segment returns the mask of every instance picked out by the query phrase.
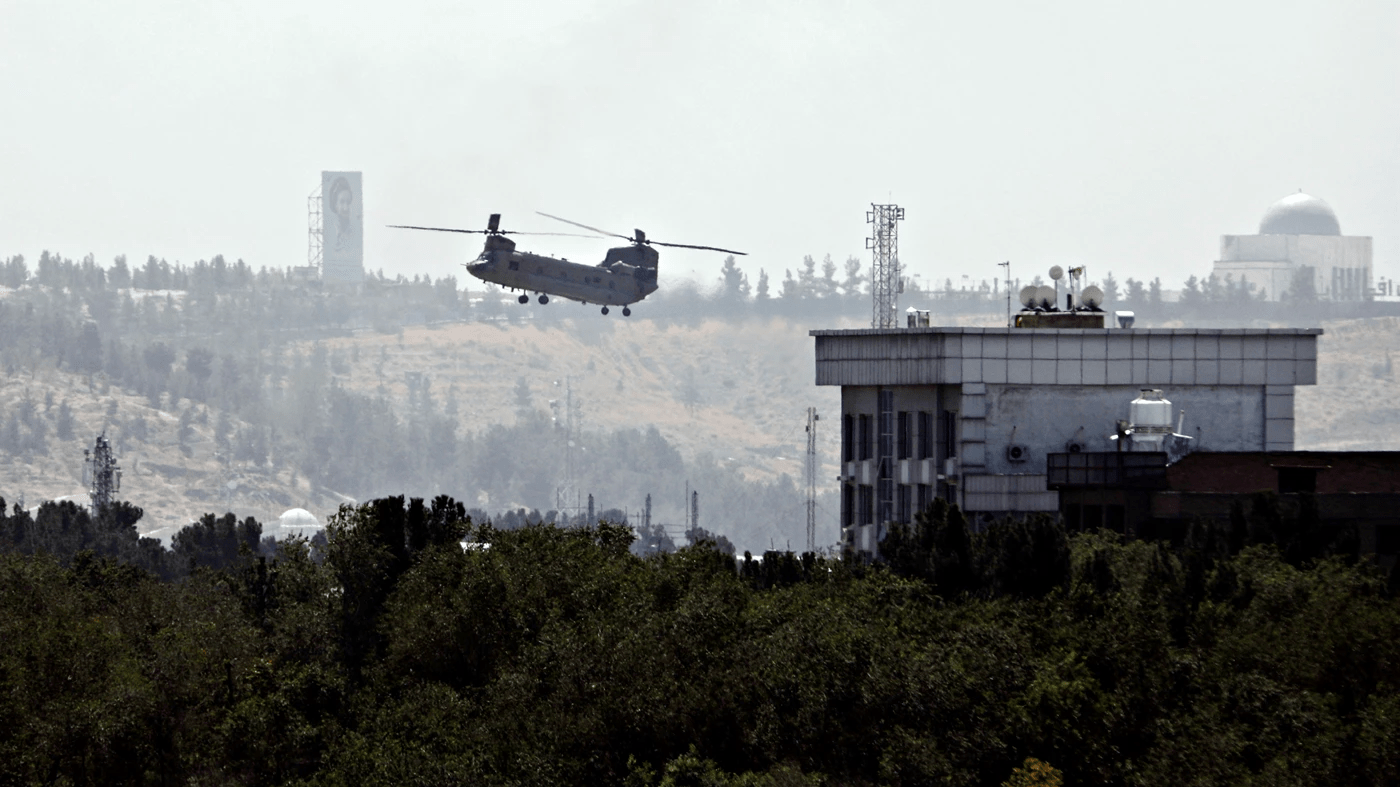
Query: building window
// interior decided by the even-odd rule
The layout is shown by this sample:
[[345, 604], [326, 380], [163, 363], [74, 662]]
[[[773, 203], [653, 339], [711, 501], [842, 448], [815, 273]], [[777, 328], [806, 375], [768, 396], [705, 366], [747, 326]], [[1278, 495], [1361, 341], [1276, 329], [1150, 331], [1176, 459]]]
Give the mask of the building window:
[[1277, 468], [1278, 474], [1279, 493], [1283, 494], [1296, 493], [1315, 493], [1316, 487], [1317, 468], [1284, 468]]
[[946, 459], [957, 457], [956, 426], [956, 422], [957, 412], [944, 410], [942, 414], [943, 428], [943, 457]]
[[917, 494], [916, 498], [917, 508], [917, 512], [921, 512], [925, 511], [932, 505], [933, 499], [933, 486], [929, 484], [919, 484], [917, 487]]
[[933, 416], [932, 412], [920, 411], [918, 415], [918, 448], [917, 459], [931, 459], [934, 455], [933, 449], [935, 438], [933, 424]]
[[853, 442], [854, 417], [850, 415], [844, 415], [842, 421], [842, 462], [849, 462], [854, 461], [854, 440]]
[[911, 455], [911, 442], [910, 427], [911, 425], [910, 412], [898, 412], [897, 419], [897, 458], [901, 460], [909, 459]]
[[899, 485], [896, 490], [897, 494], [897, 515], [896, 520], [903, 523], [907, 523], [911, 522], [913, 518], [912, 503], [912, 487], [908, 485]]
[[863, 414], [858, 417], [859, 460], [864, 461], [872, 458], [875, 437], [871, 415]]
[[842, 484], [841, 521], [842, 527], [849, 527], [854, 524], [855, 516], [855, 486], [851, 484]]
[[859, 496], [859, 515], [858, 524], [863, 525], [869, 525], [873, 523], [874, 519], [874, 487], [870, 485], [860, 485], [858, 494]]

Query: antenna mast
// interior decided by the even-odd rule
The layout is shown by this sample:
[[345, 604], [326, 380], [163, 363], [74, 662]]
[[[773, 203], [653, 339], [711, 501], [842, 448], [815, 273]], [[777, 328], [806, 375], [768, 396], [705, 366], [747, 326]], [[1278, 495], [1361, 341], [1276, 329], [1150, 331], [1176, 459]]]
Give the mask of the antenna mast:
[[997, 265], [1006, 269], [1006, 281], [1007, 319], [1007, 328], [1012, 327], [1011, 314], [1011, 296], [1012, 284], [1010, 274], [1010, 261], [1005, 261]]
[[872, 204], [872, 210], [867, 212], [867, 223], [873, 225], [871, 237], [866, 239], [866, 248], [872, 251], [872, 264], [871, 285], [873, 301], [872, 328], [896, 328], [896, 312], [900, 282], [898, 252], [898, 235], [897, 222], [904, 219], [904, 209], [894, 204]]
[[92, 504], [91, 513], [95, 517], [112, 502], [114, 494], [120, 490], [121, 468], [117, 463], [110, 444], [104, 433], [97, 437], [95, 447], [84, 451], [84, 474], [89, 485], [89, 491]]
[[[571, 376], [566, 376], [563, 420], [564, 424], [564, 484], [556, 489], [556, 509], [562, 513], [567, 511], [575, 514], [579, 513], [580, 503], [577, 487], [575, 452], [580, 429], [579, 405], [575, 403], [572, 393]], [[558, 401], [554, 399], [551, 403], [557, 425], [559, 420]]]
[[807, 540], [806, 551], [811, 552], [816, 552], [816, 533], [815, 529], [817, 461], [816, 442], [816, 424], [819, 419], [815, 407], [808, 407], [807, 412], [807, 438], [806, 461], [805, 465], [807, 488]]

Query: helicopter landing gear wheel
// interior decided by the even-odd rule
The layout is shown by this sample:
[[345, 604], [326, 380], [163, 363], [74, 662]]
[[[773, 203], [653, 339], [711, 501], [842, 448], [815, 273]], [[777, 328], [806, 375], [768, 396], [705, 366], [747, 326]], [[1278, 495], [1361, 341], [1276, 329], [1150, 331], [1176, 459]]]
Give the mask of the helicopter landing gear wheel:
[[601, 314], [605, 315], [609, 314], [609, 310], [607, 306], [603, 306], [601, 310]]
[[547, 295], [541, 294], [538, 299], [539, 304], [544, 305], [548, 303], [549, 299]]
[[529, 295], [522, 295], [518, 297], [518, 302], [521, 304], [527, 304], [529, 301]]
[[624, 307], [622, 313], [625, 318], [631, 315], [631, 311], [629, 307]]

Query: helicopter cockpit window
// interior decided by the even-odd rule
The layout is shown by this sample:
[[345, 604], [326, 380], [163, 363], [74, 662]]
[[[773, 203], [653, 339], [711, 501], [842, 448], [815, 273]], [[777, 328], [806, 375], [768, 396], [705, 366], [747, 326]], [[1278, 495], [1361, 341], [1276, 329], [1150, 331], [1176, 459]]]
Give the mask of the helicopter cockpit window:
[[519, 261], [513, 259], [509, 261], [508, 266], [509, 270], [515, 271], [519, 270]]

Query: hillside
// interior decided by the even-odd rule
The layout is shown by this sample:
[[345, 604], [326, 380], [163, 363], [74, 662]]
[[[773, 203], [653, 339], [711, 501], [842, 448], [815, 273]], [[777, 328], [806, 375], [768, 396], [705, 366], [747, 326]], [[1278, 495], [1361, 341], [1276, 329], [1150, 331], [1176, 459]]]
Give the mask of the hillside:
[[[807, 326], [791, 320], [702, 321], [690, 327], [647, 320], [600, 319], [591, 315], [541, 326], [467, 322], [405, 328], [395, 333], [368, 331], [291, 346], [293, 356], [326, 352], [337, 384], [349, 390], [386, 396], [398, 411], [408, 406], [410, 385], [422, 380], [435, 401], [456, 400], [459, 433], [481, 433], [494, 424], [512, 425], [528, 411], [551, 413], [550, 400], [564, 400], [565, 385], [572, 387], [583, 432], [654, 426], [688, 460], [704, 455], [749, 480], [763, 482], [785, 475], [801, 483], [806, 407], [815, 406], [826, 419], [819, 427], [820, 485], [830, 493], [837, 470], [839, 390], [813, 385], [812, 341]], [[230, 510], [269, 522], [289, 506], [305, 507], [322, 519], [351, 497], [311, 484], [274, 451], [266, 466], [230, 460], [216, 451], [219, 411], [186, 400], [156, 408], [143, 396], [41, 362], [33, 372], [11, 370], [0, 386], [0, 408], [39, 425], [40, 445], [34, 445], [30, 427], [0, 469], [0, 491], [10, 502], [86, 496], [82, 482], [82, 452], [104, 428], [119, 448], [124, 471], [122, 496], [147, 510], [142, 531], [167, 533], [206, 512]], [[1328, 322], [1319, 345], [1318, 385], [1297, 389], [1297, 445], [1299, 449], [1400, 450], [1400, 410], [1390, 400], [1395, 381], [1388, 356], [1400, 353], [1400, 319], [1377, 318]], [[517, 505], [547, 508], [552, 500], [485, 499], [466, 502], [494, 510]], [[72, 408], [72, 438], [57, 437], [62, 403]], [[834, 538], [835, 510], [824, 504], [820, 521], [824, 537]], [[684, 496], [682, 488], [655, 490], [673, 504]], [[618, 500], [599, 504], [637, 510], [642, 500]], [[594, 468], [608, 458], [579, 457]], [[234, 418], [226, 427], [236, 432], [247, 426]], [[181, 416], [188, 420], [182, 449]], [[831, 327], [858, 327], [848, 319]]]
[[1299, 450], [1400, 450], [1400, 406], [1395, 402], [1396, 379], [1392, 358], [1400, 355], [1400, 318], [1381, 317], [1369, 319], [1325, 322], [1318, 346], [1318, 385], [1298, 387], [1295, 402], [1295, 443]]

